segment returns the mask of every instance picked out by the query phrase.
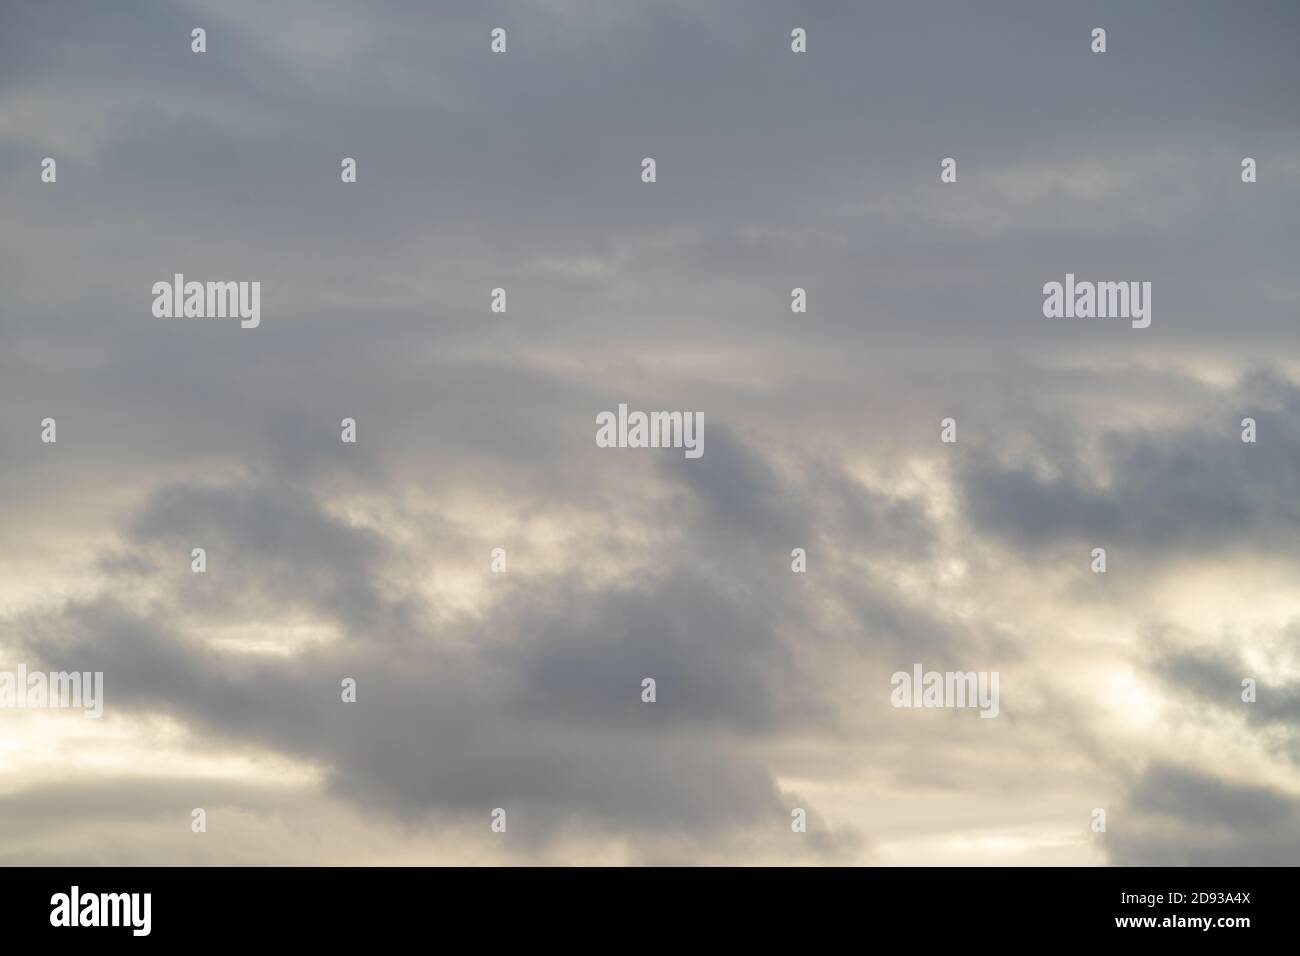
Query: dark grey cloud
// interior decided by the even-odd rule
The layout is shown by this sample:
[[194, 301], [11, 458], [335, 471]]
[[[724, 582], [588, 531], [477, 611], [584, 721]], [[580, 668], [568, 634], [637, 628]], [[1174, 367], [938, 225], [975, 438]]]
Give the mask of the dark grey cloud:
[[[1065, 541], [1113, 543], [1138, 552], [1177, 554], [1197, 549], [1250, 547], [1287, 553], [1300, 525], [1300, 508], [1294, 501], [1292, 479], [1300, 465], [1300, 390], [1274, 373], [1260, 372], [1215, 395], [1215, 407], [1207, 416], [1161, 428], [1114, 429], [1097, 436], [1094, 462], [1088, 461], [1082, 448], [1044, 447], [1048, 475], [1039, 464], [998, 461], [995, 449], [980, 449], [959, 464], [959, 476], [966, 513], [974, 526], [1014, 543], [1037, 548]], [[1248, 416], [1257, 420], [1257, 444], [1243, 443], [1241, 421]], [[1075, 433], [1079, 422], [1062, 421], [1040, 424], [1040, 428]], [[1186, 382], [1188, 392], [1202, 391], [1194, 382]]]
[[1208, 773], [1168, 764], [1156, 764], [1146, 769], [1134, 780], [1123, 809], [1108, 816], [1104, 845], [1112, 864], [1135, 866], [1292, 866], [1300, 852], [1300, 799], [1267, 786], [1218, 778]]
[[[1165, 683], [1178, 701], [1190, 710], [1213, 713], [1215, 717], [1238, 721], [1247, 727], [1253, 728], [1270, 751], [1300, 763], [1300, 682], [1278, 674], [1274, 667], [1260, 667], [1245, 660], [1241, 643], [1228, 637], [1216, 645], [1187, 647], [1172, 642], [1159, 644], [1147, 664], [1152, 673]], [[1277, 636], [1279, 648], [1289, 647], [1300, 632], [1300, 622], [1294, 621]], [[1243, 701], [1243, 682], [1247, 677], [1255, 681], [1255, 700]]]
[[[843, 650], [844, 638], [819, 635], [806, 592], [791, 586], [786, 541], [763, 520], [776, 503], [798, 497], [756, 452], [720, 428], [713, 471], [700, 477], [668, 468], [663, 472], [701, 520], [702, 535], [672, 554], [675, 568], [594, 588], [575, 576], [536, 574], [508, 584], [481, 617], [439, 621], [437, 611], [385, 572], [406, 559], [396, 542], [326, 512], [305, 487], [174, 483], [155, 490], [125, 528], [130, 547], [99, 562], [108, 579], [103, 595], [12, 621], [10, 637], [29, 654], [58, 667], [104, 671], [111, 709], [181, 718], [206, 739], [289, 753], [327, 766], [331, 792], [403, 819], [478, 812], [497, 804], [521, 808], [537, 841], [578, 819], [626, 832], [719, 832], [756, 825], [788, 826], [789, 809], [762, 751], [786, 735], [837, 729], [841, 717], [827, 701], [829, 663]], [[208, 625], [273, 623], [295, 608], [338, 630], [339, 639], [283, 657], [229, 653], [204, 635]], [[862, 628], [851, 641], [895, 639], [899, 601], [854, 599]], [[728, 548], [773, 547], [772, 579], [755, 583], [736, 555], [711, 552], [718, 529], [732, 534]], [[860, 501], [844, 504], [853, 484], [826, 464], [840, 507], [889, 512], [863, 488]], [[162, 589], [137, 608], [122, 598], [143, 576]], [[199, 577], [189, 571], [189, 546], [200, 541], [208, 548], [208, 573]], [[360, 703], [352, 707], [339, 702], [339, 682], [345, 676], [358, 679]], [[656, 678], [659, 701], [653, 708], [638, 699], [642, 677]], [[815, 483], [799, 488], [813, 498], [824, 499]], [[806, 655], [810, 637], [822, 643], [818, 655]], [[841, 851], [856, 839], [841, 826]], [[919, 519], [903, 505], [903, 527]]]

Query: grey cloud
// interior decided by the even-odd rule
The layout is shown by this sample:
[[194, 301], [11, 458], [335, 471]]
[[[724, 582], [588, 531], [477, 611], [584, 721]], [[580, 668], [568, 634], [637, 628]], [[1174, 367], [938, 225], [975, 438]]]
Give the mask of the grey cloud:
[[[1295, 761], [1300, 762], [1300, 682], [1278, 677], [1273, 669], [1247, 665], [1236, 642], [1227, 640], [1216, 646], [1186, 647], [1177, 644], [1160, 646], [1147, 665], [1189, 708], [1210, 708], [1217, 714], [1269, 732], [1261, 734], [1261, 738]], [[1256, 700], [1244, 702], [1242, 680], [1250, 677], [1256, 681]], [[1280, 635], [1284, 646], [1300, 634], [1300, 624], [1293, 621]]]
[[1300, 851], [1300, 800], [1269, 787], [1223, 780], [1198, 771], [1163, 763], [1149, 767], [1135, 779], [1122, 809], [1109, 815], [1105, 845], [1111, 861], [1119, 866], [1271, 866], [1293, 865]]
[[[1217, 396], [1216, 410], [1201, 421], [1186, 422], [1163, 430], [1112, 431], [1099, 436], [1100, 465], [1094, 469], [1078, 455], [1059, 448], [1046, 461], [1057, 474], [1045, 477], [1036, 466], [998, 462], [994, 452], [980, 450], [958, 467], [965, 511], [974, 525], [1022, 546], [1041, 547], [1069, 540], [1114, 543], [1134, 550], [1158, 553], [1185, 553], [1187, 549], [1251, 546], [1286, 552], [1300, 522], [1289, 477], [1300, 464], [1300, 390], [1268, 373], [1260, 373]], [[1260, 438], [1256, 445], [1241, 443], [1241, 418], [1256, 417]], [[1067, 431], [1071, 423], [1059, 422], [1054, 427]]]
[[[906, 503], [889, 502], [845, 477], [832, 463], [820, 463], [792, 483], [723, 426], [708, 432], [707, 471], [665, 465], [658, 473], [694, 517], [696, 534], [670, 546], [675, 571], [595, 589], [555, 575], [535, 574], [507, 584], [484, 618], [435, 622], [436, 612], [417, 596], [377, 585], [386, 571], [408, 559], [392, 540], [324, 511], [307, 485], [168, 484], [150, 494], [125, 529], [133, 548], [108, 554], [99, 564], [111, 581], [138, 582], [143, 571], [165, 590], [139, 611], [109, 597], [70, 602], [55, 616], [26, 615], [13, 629], [21, 645], [60, 666], [105, 671], [113, 707], [175, 715], [216, 739], [294, 753], [329, 766], [332, 791], [409, 818], [443, 809], [462, 814], [491, 801], [525, 806], [540, 832], [558, 832], [569, 818], [584, 815], [629, 828], [717, 830], [789, 815], [762, 754], [765, 739], [837, 725], [836, 709], [826, 706], [826, 666], [849, 644], [914, 635], [898, 599], [856, 597], [850, 579], [831, 576], [829, 590], [852, 607], [863, 633], [829, 639], [812, 658], [794, 648], [819, 630], [798, 590], [789, 586], [789, 541], [835, 539], [819, 522], [847, 517], [863, 530], [881, 526], [897, 540], [929, 538], [924, 520]], [[222, 652], [191, 631], [206, 623], [271, 621], [293, 606], [340, 626], [341, 643], [266, 659]], [[757, 548], [770, 549], [773, 586], [748, 581], [744, 559]], [[361, 703], [349, 710], [336, 700], [342, 675], [359, 679]], [[657, 679], [661, 703], [652, 709], [638, 701], [641, 677]], [[203, 577], [189, 573], [189, 547], [206, 546], [210, 570]], [[823, 513], [785, 508], [801, 499], [831, 502]]]
[[[130, 535], [140, 547], [152, 549], [160, 558], [169, 553], [183, 599], [215, 612], [237, 595], [259, 593], [288, 605], [301, 603], [345, 624], [353, 632], [406, 633], [412, 626], [410, 607], [384, 598], [376, 581], [387, 549], [381, 537], [365, 528], [351, 527], [325, 513], [309, 492], [286, 485], [260, 489], [172, 484], [155, 492], [131, 523]], [[204, 547], [209, 565], [208, 577], [191, 574], [188, 562], [192, 547]]]
[[[836, 714], [822, 704], [825, 675], [794, 652], [794, 640], [813, 631], [794, 589], [755, 589], [743, 581], [743, 565], [680, 553], [677, 560], [715, 565], [707, 578], [677, 572], [595, 589], [549, 574], [508, 585], [483, 618], [433, 624], [435, 613], [413, 595], [375, 587], [376, 576], [401, 557], [392, 543], [326, 513], [303, 488], [173, 484], [154, 492], [128, 526], [130, 537], [149, 554], [165, 592], [137, 611], [110, 597], [68, 602], [56, 615], [28, 614], [12, 625], [12, 636], [31, 653], [62, 667], [105, 671], [110, 707], [179, 717], [211, 739], [293, 753], [328, 767], [331, 791], [406, 818], [511, 803], [527, 810], [539, 839], [578, 817], [637, 832], [660, 829], [706, 832], [783, 820], [789, 812], [762, 754], [766, 739], [836, 725]], [[295, 604], [341, 626], [341, 641], [283, 658], [231, 654], [210, 645], [192, 628], [210, 620], [252, 624]], [[749, 515], [782, 486], [753, 452], [736, 442], [733, 461], [764, 478], [728, 484], [732, 503]], [[209, 543], [209, 573], [200, 577], [188, 571], [188, 544]], [[337, 701], [342, 676], [358, 679], [360, 703], [348, 708]], [[115, 554], [100, 565], [133, 581], [141, 569]], [[661, 703], [651, 708], [639, 702], [640, 680], [655, 677]], [[711, 508], [720, 489], [683, 483]]]

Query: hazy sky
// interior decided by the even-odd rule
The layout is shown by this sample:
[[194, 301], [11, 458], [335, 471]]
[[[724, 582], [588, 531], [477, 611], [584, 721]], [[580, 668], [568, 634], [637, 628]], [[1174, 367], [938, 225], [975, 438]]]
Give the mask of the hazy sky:
[[[1300, 861], [1300, 19], [1294, 3], [644, 2], [3, 3], [0, 27], [0, 668], [104, 671], [105, 716], [0, 709], [0, 863], [402, 863], [1274, 864]], [[914, 666], [1001, 674], [1000, 713], [892, 708], [890, 674]], [[261, 324], [153, 316], [151, 285], [173, 277], [261, 282]], [[595, 415], [618, 406], [701, 412], [705, 451], [596, 448]], [[1152, 282], [1152, 321], [1044, 318], [1042, 286], [1065, 278]], [[506, 314], [488, 311], [493, 287], [508, 290]], [[358, 182], [340, 182], [341, 158], [357, 159]], [[807, 29], [808, 53], [790, 52], [792, 28]], [[1257, 159], [1258, 183], [1241, 182], [1241, 158]], [[940, 183], [942, 158], [957, 159], [957, 183]], [[191, 548], [206, 548], [208, 572], [191, 573]], [[191, 28], [207, 29], [207, 53], [191, 53]], [[808, 313], [790, 312], [794, 286], [807, 289]], [[808, 833], [790, 832], [794, 807], [808, 810]], [[340, 442], [342, 418], [357, 420], [357, 444]], [[1092, 548], [1107, 548], [1107, 573], [1090, 571]], [[940, 442], [942, 418], [956, 418], [958, 442]], [[1257, 420], [1258, 443], [1239, 440], [1244, 416]], [[493, 27], [508, 33], [505, 55], [488, 50]], [[357, 703], [340, 701], [342, 678], [357, 679]], [[807, 549], [808, 573], [791, 573], [794, 547]], [[57, 159], [57, 183], [41, 182], [42, 158]], [[491, 573], [492, 548], [507, 550], [507, 573]], [[642, 678], [657, 680], [657, 702], [641, 702]]]

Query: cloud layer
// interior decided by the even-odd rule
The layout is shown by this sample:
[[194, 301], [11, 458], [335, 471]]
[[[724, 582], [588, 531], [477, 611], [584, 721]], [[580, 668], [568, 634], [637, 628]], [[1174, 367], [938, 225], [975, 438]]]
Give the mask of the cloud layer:
[[[1300, 848], [1295, 480], [1300, 464], [1300, 282], [1294, 270], [1300, 186], [1296, 12], [1287, 4], [1103, 6], [1086, 17], [1038, 5], [611, 4], [555, 0], [524, 5], [161, 3], [128, 12], [100, 4], [5, 4], [0, 20], [0, 495], [0, 665], [105, 671], [106, 717], [0, 710], [0, 861], [16, 863], [1282, 863]], [[1065, 276], [1153, 282], [1153, 325], [1043, 319], [1040, 288]], [[262, 325], [153, 318], [150, 287], [174, 275], [262, 282]], [[889, 675], [919, 662], [928, 669], [1001, 672], [1001, 715], [891, 708]], [[702, 412], [705, 454], [595, 447], [595, 414], [620, 404]], [[1109, 52], [1088, 52], [1094, 25], [1108, 28]], [[1241, 157], [1258, 159], [1259, 183], [1240, 183]], [[358, 183], [339, 183], [341, 157], [357, 158]], [[789, 52], [792, 27], [808, 29], [809, 53]], [[495, 26], [509, 30], [506, 56], [487, 50]], [[191, 808], [208, 809], [208, 833], [190, 833]], [[657, 158], [658, 183], [639, 182], [642, 157]], [[207, 28], [208, 53], [190, 53], [192, 27]], [[945, 156], [958, 159], [957, 184], [938, 182]], [[58, 158], [57, 184], [39, 181], [43, 157]], [[808, 313], [789, 311], [794, 286], [808, 289]], [[357, 444], [339, 442], [341, 418], [357, 420]], [[508, 313], [488, 312], [496, 286], [508, 289]], [[57, 444], [39, 442], [44, 417], [58, 420]], [[494, 807], [510, 814], [506, 835], [488, 829]], [[1089, 571], [1092, 548], [1107, 548], [1107, 573]], [[940, 419], [952, 416], [958, 443], [939, 442]], [[808, 810], [808, 833], [791, 833], [793, 808]], [[791, 573], [791, 549], [806, 549], [808, 573]], [[207, 550], [207, 573], [190, 572], [193, 547]], [[492, 548], [507, 550], [507, 573], [490, 571]], [[339, 700], [344, 677], [357, 680], [357, 703]], [[1258, 442], [1241, 442], [1242, 418], [1257, 421]]]

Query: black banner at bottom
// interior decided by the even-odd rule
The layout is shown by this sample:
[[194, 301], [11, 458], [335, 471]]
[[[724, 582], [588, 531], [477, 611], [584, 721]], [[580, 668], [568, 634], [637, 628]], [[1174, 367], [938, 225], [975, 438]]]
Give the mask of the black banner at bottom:
[[1293, 934], [1293, 870], [1244, 868], [1059, 869], [659, 869], [231, 868], [11, 868], [0, 871], [0, 920], [7, 942], [146, 945], [159, 943], [291, 942], [296, 945], [403, 942], [422, 931], [467, 933], [474, 940], [617, 944], [621, 941], [664, 945], [717, 939], [730, 945], [790, 935], [809, 941], [885, 940], [902, 933], [922, 945], [949, 941], [980, 945], [1051, 938], [1124, 940], [1147, 945], [1202, 943], [1219, 946], [1287, 938]]

